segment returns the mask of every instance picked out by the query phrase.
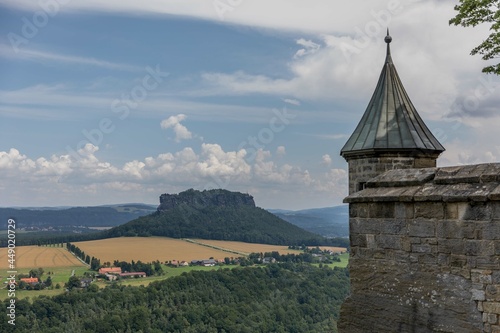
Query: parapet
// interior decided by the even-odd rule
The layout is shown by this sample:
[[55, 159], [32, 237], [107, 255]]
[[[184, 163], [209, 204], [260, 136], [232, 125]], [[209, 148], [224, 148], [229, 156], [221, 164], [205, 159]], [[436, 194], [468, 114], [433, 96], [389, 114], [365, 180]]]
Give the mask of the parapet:
[[401, 202], [432, 201], [452, 202], [465, 201], [500, 201], [500, 163], [484, 164], [459, 166], [438, 168], [404, 169], [390, 170], [372, 179], [366, 183], [364, 190], [355, 193], [344, 199], [344, 203], [397, 201]]

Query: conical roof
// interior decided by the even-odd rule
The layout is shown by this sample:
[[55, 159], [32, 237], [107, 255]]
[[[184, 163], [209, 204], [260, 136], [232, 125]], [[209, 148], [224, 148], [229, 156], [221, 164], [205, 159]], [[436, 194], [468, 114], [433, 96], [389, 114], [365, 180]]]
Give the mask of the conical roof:
[[389, 45], [392, 40], [388, 31], [385, 39], [387, 46], [387, 53], [385, 63], [380, 75], [375, 91], [361, 120], [353, 133], [341, 151], [341, 155], [346, 158], [361, 155], [369, 156], [381, 153], [436, 154], [438, 155], [445, 150], [424, 123], [407, 94], [400, 79], [392, 60]]

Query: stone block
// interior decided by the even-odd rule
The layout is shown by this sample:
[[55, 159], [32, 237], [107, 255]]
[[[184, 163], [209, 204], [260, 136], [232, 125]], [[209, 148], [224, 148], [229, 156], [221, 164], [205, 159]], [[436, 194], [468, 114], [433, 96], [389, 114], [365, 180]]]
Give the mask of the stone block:
[[414, 214], [415, 218], [432, 219], [444, 219], [444, 204], [441, 202], [416, 202], [414, 208]]
[[484, 301], [483, 304], [483, 311], [489, 313], [500, 314], [500, 302], [496, 302]]
[[434, 221], [422, 220], [414, 220], [409, 223], [408, 228], [408, 232], [409, 236], [416, 237], [434, 237], [435, 235], [435, 228], [436, 224]]
[[412, 252], [417, 253], [432, 253], [432, 246], [429, 244], [413, 244], [412, 247]]
[[484, 290], [472, 289], [471, 292], [471, 299], [477, 301], [483, 301], [487, 298], [485, 296], [485, 292]]
[[477, 258], [476, 256], [476, 267], [480, 269], [498, 269], [500, 268], [499, 261], [499, 257], [497, 256], [490, 256], [486, 257], [482, 256], [478, 256]]
[[380, 221], [380, 231], [382, 234], [397, 235], [403, 235], [407, 233], [407, 224], [406, 220], [400, 219], [386, 219]]
[[481, 256], [490, 256], [494, 255], [494, 245], [493, 241], [483, 240], [466, 240], [464, 243], [464, 252], [466, 255]]
[[450, 266], [453, 267], [457, 267], [461, 268], [467, 265], [467, 256], [463, 255], [456, 255], [452, 254], [450, 260]]
[[414, 208], [412, 203], [405, 203], [397, 202], [399, 203], [395, 203], [395, 218], [400, 219], [412, 219], [414, 216]]
[[395, 207], [395, 203], [393, 202], [380, 202], [378, 203], [373, 203], [369, 204], [369, 217], [372, 218], [394, 218]]
[[369, 204], [365, 203], [353, 203], [349, 205], [349, 216], [352, 218], [356, 218], [354, 217], [361, 218], [368, 218], [369, 216]]
[[350, 222], [350, 233], [353, 234], [364, 234], [368, 233], [372, 234], [376, 234], [380, 233], [380, 220], [376, 219], [352, 219], [351, 217]]
[[350, 243], [351, 247], [367, 247], [366, 235], [362, 234], [354, 234], [350, 236]]
[[496, 240], [500, 240], [500, 221], [496, 220], [489, 220], [491, 221], [483, 222], [481, 221], [476, 223], [476, 229], [480, 230], [480, 237], [483, 239]]
[[475, 226], [475, 222], [468, 222], [457, 220], [441, 220], [436, 222], [436, 233], [437, 237], [447, 239], [452, 239], [473, 238], [474, 234]]
[[500, 271], [492, 271], [491, 277], [492, 279], [492, 283], [496, 284], [500, 284]]
[[464, 254], [464, 242], [460, 239], [439, 239], [438, 244], [438, 253], [459, 254]]
[[402, 250], [407, 252], [411, 251], [411, 241], [409, 237], [401, 237], [401, 244]]
[[445, 218], [448, 220], [456, 220], [459, 218], [458, 211], [458, 207], [459, 203], [454, 203], [449, 202], [445, 204]]
[[[436, 265], [438, 262], [438, 256], [435, 254], [420, 254], [418, 263], [427, 266], [432, 265]], [[427, 268], [429, 268], [428, 266]]]
[[448, 254], [440, 253], [438, 255], [437, 263], [441, 266], [448, 266], [449, 264], [450, 256]]
[[473, 283], [490, 284], [492, 283], [492, 270], [475, 269], [471, 269], [471, 280]]
[[486, 290], [485, 297], [486, 295], [486, 300], [491, 301], [500, 301], [500, 285], [492, 284], [490, 284], [486, 286]]
[[491, 218], [491, 206], [486, 203], [482, 202], [471, 202], [468, 206], [466, 211], [463, 217], [461, 217], [465, 220], [490, 220]]
[[366, 237], [366, 247], [372, 249], [378, 248], [375, 240], [375, 235], [371, 234], [367, 234]]
[[401, 250], [402, 246], [401, 237], [396, 235], [390, 235], [382, 234], [380, 235], [376, 235], [375, 239], [376, 243], [379, 248], [390, 249]]

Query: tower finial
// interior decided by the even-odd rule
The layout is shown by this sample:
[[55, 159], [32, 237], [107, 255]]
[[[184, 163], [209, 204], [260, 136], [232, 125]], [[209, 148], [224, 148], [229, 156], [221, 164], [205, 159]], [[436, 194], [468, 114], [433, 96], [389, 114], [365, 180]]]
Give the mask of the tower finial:
[[384, 41], [388, 44], [391, 43], [392, 39], [392, 38], [389, 34], [389, 30], [387, 27], [387, 34], [385, 38], [384, 37]]
[[389, 46], [392, 40], [392, 38], [389, 34], [389, 30], [387, 27], [387, 34], [384, 39], [384, 40], [387, 44], [386, 61], [387, 62], [392, 62], [390, 55], [390, 46]]

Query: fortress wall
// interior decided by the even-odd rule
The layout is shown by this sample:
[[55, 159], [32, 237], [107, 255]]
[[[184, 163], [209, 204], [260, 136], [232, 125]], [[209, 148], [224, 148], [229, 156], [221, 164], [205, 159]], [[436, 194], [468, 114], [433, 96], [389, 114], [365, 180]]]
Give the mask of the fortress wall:
[[350, 203], [350, 235], [351, 249], [350, 260], [351, 294], [342, 307], [338, 327], [340, 333], [374, 332], [444, 332], [462, 333], [485, 332], [500, 332], [500, 165], [494, 164], [449, 168], [411, 169], [390, 171], [369, 181], [366, 189], [349, 196], [345, 201]]

